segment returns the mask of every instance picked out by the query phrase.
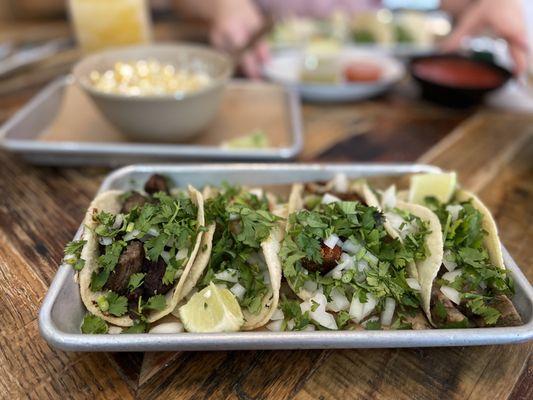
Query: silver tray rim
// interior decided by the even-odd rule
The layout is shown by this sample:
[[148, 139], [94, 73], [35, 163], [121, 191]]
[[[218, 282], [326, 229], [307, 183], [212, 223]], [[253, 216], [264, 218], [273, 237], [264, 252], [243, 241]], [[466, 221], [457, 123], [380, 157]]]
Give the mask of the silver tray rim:
[[[42, 336], [51, 346], [68, 351], [177, 351], [250, 350], [361, 348], [386, 348], [487, 345], [494, 344], [522, 343], [533, 339], [533, 310], [527, 323], [517, 327], [430, 330], [414, 331], [403, 330], [395, 331], [325, 331], [303, 332], [272, 332], [266, 331], [200, 334], [196, 333], [162, 334], [94, 335], [66, 333], [58, 329], [52, 318], [52, 309], [64, 284], [72, 274], [70, 267], [64, 265], [57, 272], [42, 303], [39, 315], [39, 328]], [[419, 172], [440, 172], [440, 168], [425, 164], [368, 164], [362, 163], [340, 164], [240, 164], [132, 165], [118, 169], [108, 175], [100, 186], [99, 193], [112, 187], [113, 183], [133, 173], [150, 173], [157, 172], [165, 174], [179, 173], [183, 174], [192, 173], [201, 174], [216, 171], [221, 174], [225, 172], [254, 171], [285, 173], [306, 171], [311, 174], [319, 172], [332, 174], [339, 172], [360, 173], [364, 171], [370, 175], [385, 175], [384, 171], [398, 175]], [[512, 274], [517, 290], [522, 292], [528, 303], [529, 311], [533, 309], [533, 288], [506, 249], [502, 245], [505, 264]], [[74, 238], [79, 238], [82, 230], [81, 225]]]
[[[290, 160], [297, 156], [303, 148], [303, 131], [301, 115], [301, 103], [297, 91], [287, 86], [281, 86], [286, 94], [289, 111], [289, 122], [291, 129], [291, 144], [287, 146], [264, 149], [226, 149], [216, 146], [205, 146], [186, 144], [148, 143], [135, 143], [131, 142], [119, 143], [82, 142], [70, 141], [44, 142], [33, 139], [21, 139], [9, 137], [10, 133], [32, 113], [39, 112], [39, 108], [52, 96], [58, 91], [69, 85], [75, 84], [72, 74], [58, 78], [48, 84], [0, 127], [0, 146], [11, 152], [31, 155], [64, 154], [74, 156], [130, 156], [145, 156], [157, 158], [176, 158], [176, 160], [186, 160], [194, 162], [195, 159], [223, 160], [227, 161], [236, 160], [281, 160]], [[231, 79], [230, 84], [245, 85], [245, 79]], [[45, 126], [41, 126], [34, 129], [43, 130]]]

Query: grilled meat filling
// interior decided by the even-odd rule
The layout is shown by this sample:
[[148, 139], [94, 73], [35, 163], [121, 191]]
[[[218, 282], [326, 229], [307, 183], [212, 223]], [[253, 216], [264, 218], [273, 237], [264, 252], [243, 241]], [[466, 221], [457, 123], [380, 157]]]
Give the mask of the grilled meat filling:
[[332, 270], [332, 269], [336, 267], [337, 263], [341, 256], [342, 252], [341, 247], [337, 246], [330, 248], [322, 243], [321, 247], [322, 263], [318, 263], [305, 259], [302, 262], [302, 266], [306, 269], [311, 272], [319, 271], [321, 274], [325, 274]]
[[154, 194], [158, 192], [162, 192], [169, 193], [169, 189], [167, 180], [163, 175], [154, 174], [149, 178], [145, 184], [144, 189], [148, 194]]
[[141, 271], [143, 266], [144, 254], [145, 256], [143, 245], [139, 240], [132, 240], [121, 253], [118, 263], [110, 274], [108, 279], [104, 287], [104, 289], [110, 290], [120, 294], [126, 293], [129, 280], [131, 275]]

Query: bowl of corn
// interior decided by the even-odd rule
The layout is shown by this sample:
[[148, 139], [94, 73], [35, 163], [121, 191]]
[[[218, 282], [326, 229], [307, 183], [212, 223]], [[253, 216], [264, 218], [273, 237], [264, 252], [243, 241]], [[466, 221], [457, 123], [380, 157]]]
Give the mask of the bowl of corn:
[[104, 116], [132, 140], [140, 141], [177, 142], [190, 139], [205, 130], [216, 114], [219, 108], [224, 88], [232, 74], [233, 66], [230, 57], [204, 46], [184, 44], [156, 44], [152, 45], [132, 46], [113, 49], [87, 56], [74, 66], [73, 74], [77, 83], [91, 98]]

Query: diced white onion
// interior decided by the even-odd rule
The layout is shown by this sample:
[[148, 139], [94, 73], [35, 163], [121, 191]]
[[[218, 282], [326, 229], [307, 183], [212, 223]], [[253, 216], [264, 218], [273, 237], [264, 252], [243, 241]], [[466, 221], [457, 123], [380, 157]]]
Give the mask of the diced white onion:
[[457, 266], [457, 264], [456, 262], [451, 260], [452, 256], [453, 257], [450, 251], [448, 250], [447, 249], [444, 253], [442, 262], [446, 269], [451, 272], [452, 271], [454, 271]]
[[302, 331], [315, 331], [316, 329], [314, 325], [313, 324], [309, 324], [304, 328], [303, 327]]
[[456, 304], [459, 305], [461, 300], [461, 296], [459, 292], [455, 289], [451, 287], [447, 286], [441, 286], [440, 291], [450, 300]]
[[342, 250], [353, 255], [357, 253], [361, 250], [362, 246], [362, 245], [352, 240], [346, 240], [343, 244], [342, 246]]
[[230, 290], [239, 300], [242, 300], [246, 291], [245, 287], [244, 287], [238, 283], [237, 283], [231, 287]]
[[121, 327], [115, 326], [109, 326], [108, 330], [108, 334], [119, 334], [121, 333], [123, 329]]
[[311, 318], [316, 322], [322, 326], [329, 329], [334, 330], [338, 330], [338, 327], [335, 320], [334, 316], [322, 310], [318, 310], [310, 313]]
[[459, 215], [459, 214], [463, 208], [462, 206], [458, 204], [456, 205], [451, 204], [446, 206], [446, 210], [449, 214], [450, 212], [452, 222], [454, 222], [458, 219]]
[[284, 318], [284, 314], [282, 310], [280, 309], [276, 309], [272, 315], [271, 318], [272, 321], [281, 320], [285, 319]]
[[350, 303], [344, 294], [337, 288], [333, 288], [330, 295], [331, 301], [327, 305], [326, 309], [330, 311], [337, 312], [344, 310], [348, 310]]
[[261, 198], [263, 197], [263, 189], [261, 188], [252, 188], [254, 189], [250, 189], [249, 192], [251, 195], [255, 195], [256, 197]]
[[271, 331], [278, 332], [280, 333], [283, 322], [283, 320], [275, 320], [266, 325], [266, 328]]
[[387, 326], [391, 325], [396, 305], [396, 301], [392, 298], [386, 298], [384, 308], [381, 314], [381, 324], [385, 326]]
[[321, 203], [324, 204], [328, 204], [341, 201], [341, 199], [329, 193], [325, 193], [322, 199]]
[[111, 237], [100, 237], [99, 239], [99, 243], [102, 245], [107, 246], [112, 244], [113, 240]]
[[135, 239], [140, 232], [139, 230], [135, 229], [136, 230], [132, 230], [132, 231], [125, 234], [123, 239], [126, 241], [129, 241]]
[[333, 181], [333, 187], [336, 192], [342, 193], [346, 193], [348, 190], [349, 182], [347, 176], [343, 173], [339, 173], [334, 176]]
[[420, 291], [421, 289], [421, 287], [418, 281], [414, 278], [406, 278], [406, 281], [408, 285], [411, 289]]
[[240, 217], [239, 214], [234, 213], [230, 213], [228, 216], [229, 221], [234, 221], [239, 220]]
[[401, 216], [391, 211], [387, 212], [385, 212], [384, 215], [387, 221], [393, 229], [399, 233], [403, 240], [407, 235], [408, 233], [408, 229], [409, 223], [408, 225]]
[[313, 281], [309, 280], [307, 281], [305, 281], [303, 285], [303, 289], [313, 294], [317, 291], [318, 287], [317, 283]]
[[228, 269], [223, 271], [222, 271], [214, 275], [216, 279], [229, 282], [236, 283], [238, 282], [238, 271], [234, 269]]
[[181, 260], [187, 258], [188, 254], [188, 249], [186, 248], [182, 248], [180, 249], [179, 249], [175, 256], [176, 260]]
[[121, 227], [124, 218], [123, 214], [117, 214], [115, 218], [115, 220], [112, 226], [113, 229], [117, 229]]
[[367, 299], [366, 303], [361, 303], [358, 296], [356, 295], [353, 296], [349, 312], [350, 317], [356, 322], [358, 323], [366, 317], [371, 314], [377, 304], [377, 300], [375, 298], [370, 292], [366, 294]]
[[455, 281], [456, 278], [462, 274], [462, 269], [455, 269], [455, 270], [447, 272], [442, 275], [442, 279], [443, 279], [451, 283]]
[[161, 254], [161, 258], [166, 262], [164, 263], [168, 264], [170, 259], [170, 255], [168, 251], [162, 251]]
[[289, 319], [291, 320], [287, 321], [287, 330], [291, 331], [293, 330], [295, 326], [295, 322], [294, 319]]
[[165, 246], [170, 247], [174, 247], [175, 243], [174, 237], [173, 239], [172, 237], [168, 239], [165, 245]]
[[[323, 293], [317, 292], [312, 298], [300, 304], [300, 308], [302, 312], [308, 311], [311, 318], [316, 322], [322, 326], [329, 329], [336, 330], [338, 329], [335, 319], [332, 315], [326, 312], [326, 308], [327, 300]], [[311, 311], [314, 306], [313, 301], [318, 304], [315, 311]]]
[[368, 251], [367, 251], [363, 257], [363, 259], [367, 261], [368, 263], [373, 265], [377, 265], [379, 260], [378, 259], [377, 257]]
[[368, 262], [365, 260], [361, 260], [357, 262], [357, 268], [359, 272], [362, 272], [366, 270], [369, 266]]
[[382, 195], [381, 205], [384, 210], [396, 208], [396, 190], [395, 185], [392, 185], [383, 192]]
[[324, 245], [332, 249], [335, 247], [340, 239], [339, 238], [336, 234], [332, 234], [325, 240], [324, 241]]
[[150, 329], [148, 333], [155, 334], [169, 334], [180, 333], [184, 331], [184, 328], [182, 323], [178, 322], [168, 322], [166, 323], [162, 323]]
[[353, 269], [355, 267], [355, 263], [354, 258], [343, 252], [343, 256], [341, 256], [341, 261], [339, 264], [326, 274], [326, 276], [330, 276], [334, 278], [335, 279], [340, 279], [342, 276], [342, 271], [349, 269]]
[[156, 237], [159, 236], [159, 230], [153, 227], [149, 229], [147, 233], [152, 236]]

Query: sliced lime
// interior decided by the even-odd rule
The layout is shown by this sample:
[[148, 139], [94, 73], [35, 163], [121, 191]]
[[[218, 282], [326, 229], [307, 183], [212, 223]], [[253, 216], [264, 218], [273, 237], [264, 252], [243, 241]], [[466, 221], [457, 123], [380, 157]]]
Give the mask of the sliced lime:
[[457, 180], [456, 172], [449, 172], [451, 173], [421, 174], [413, 175], [411, 178], [409, 194], [409, 202], [419, 204], [424, 204], [424, 199], [429, 196], [433, 196], [443, 203], [449, 202], [456, 188]]
[[242, 311], [234, 295], [227, 288], [219, 288], [213, 282], [211, 284], [199, 292], [193, 295], [187, 303], [179, 308], [179, 312], [180, 318], [186, 330], [190, 332], [231, 332], [238, 331], [244, 322]]

